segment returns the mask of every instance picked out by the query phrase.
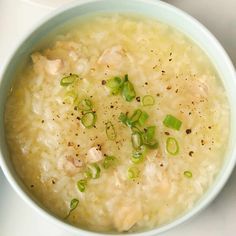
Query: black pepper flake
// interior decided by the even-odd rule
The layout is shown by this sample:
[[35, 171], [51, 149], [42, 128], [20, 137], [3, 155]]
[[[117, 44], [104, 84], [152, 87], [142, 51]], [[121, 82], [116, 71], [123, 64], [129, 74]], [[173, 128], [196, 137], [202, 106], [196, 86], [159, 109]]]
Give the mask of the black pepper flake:
[[114, 108], [113, 104], [112, 106], [111, 104], [110, 108]]
[[208, 125], [208, 129], [211, 129], [213, 127], [209, 126]]
[[111, 68], [109, 67], [111, 66], [107, 65], [106, 64], [107, 68]]
[[201, 144], [204, 145], [205, 144], [204, 140], [201, 140]]
[[80, 155], [76, 153], [76, 157], [78, 157]]
[[175, 93], [178, 93], [178, 89], [177, 90], [176, 88]]
[[160, 166], [161, 167], [165, 166], [161, 163]]
[[76, 105], [74, 108], [75, 111], [78, 109]]
[[136, 97], [136, 101], [138, 102], [142, 101], [140, 99], [140, 97]]
[[191, 129], [186, 129], [186, 134], [189, 134], [193, 131]]
[[169, 90], [173, 87], [169, 85], [165, 88], [168, 90]]
[[79, 143], [78, 145], [77, 143], [77, 147], [80, 147]]
[[161, 71], [163, 75], [165, 72], [164, 70]]
[[189, 112], [189, 116], [190, 115], [193, 113]]
[[29, 186], [32, 188], [35, 186], [32, 184]]
[[78, 136], [78, 133], [76, 133], [75, 136]]
[[44, 123], [44, 120], [42, 120], [41, 123]]
[[189, 156], [193, 157], [192, 156], [194, 152], [192, 151], [190, 151], [189, 154]]
[[52, 179], [52, 184], [55, 184], [56, 183], [54, 179]]
[[148, 85], [148, 82], [145, 82], [145, 85]]
[[78, 120], [80, 120], [80, 117], [78, 116], [75, 118]]
[[172, 61], [172, 58], [170, 58], [169, 61]]
[[75, 115], [73, 114], [75, 113], [71, 113], [71, 116]]
[[63, 102], [61, 103], [64, 105], [67, 103]]
[[157, 93], [156, 96], [159, 97], [160, 95], [160, 93]]
[[102, 80], [102, 85], [105, 85], [106, 84], [106, 80]]
[[169, 132], [165, 132], [164, 131], [165, 135], [170, 135], [170, 133]]

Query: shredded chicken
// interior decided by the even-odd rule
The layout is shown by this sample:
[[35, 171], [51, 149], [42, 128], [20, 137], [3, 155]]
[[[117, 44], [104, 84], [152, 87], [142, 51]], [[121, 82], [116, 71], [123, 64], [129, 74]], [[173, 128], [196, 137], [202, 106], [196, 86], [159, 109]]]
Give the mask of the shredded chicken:
[[81, 170], [79, 169], [83, 166], [83, 162], [79, 159], [72, 156], [67, 156], [65, 157], [61, 157], [58, 161], [57, 165], [58, 169], [64, 171], [66, 175], [72, 176], [76, 174]]
[[114, 46], [105, 50], [104, 51], [101, 56], [100, 56], [98, 60], [98, 64], [111, 65], [119, 65], [122, 61], [125, 56], [126, 56], [125, 51], [120, 45], [115, 45], [117, 46]]
[[89, 149], [87, 155], [87, 162], [90, 163], [94, 163], [102, 160], [103, 159], [103, 155], [101, 151], [100, 151], [98, 147], [93, 147]]
[[31, 57], [34, 64], [34, 68], [36, 72], [41, 72], [43, 71], [49, 74], [54, 75], [58, 74], [63, 65], [63, 63], [61, 59], [50, 60], [43, 56], [39, 53], [33, 53]]

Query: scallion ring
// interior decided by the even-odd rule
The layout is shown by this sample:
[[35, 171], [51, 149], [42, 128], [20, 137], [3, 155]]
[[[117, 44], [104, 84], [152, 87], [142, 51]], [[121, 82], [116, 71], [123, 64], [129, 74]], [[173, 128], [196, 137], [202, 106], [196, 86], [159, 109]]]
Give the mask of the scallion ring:
[[139, 149], [134, 151], [132, 155], [131, 161], [136, 164], [141, 163], [144, 159], [146, 152], [146, 148], [143, 144]]
[[79, 200], [75, 198], [71, 200], [70, 204], [70, 208], [69, 212], [65, 218], [63, 219], [67, 219], [70, 215], [73, 210], [75, 210], [79, 203]]
[[142, 138], [140, 133], [138, 132], [134, 132], [133, 134], [132, 132], [131, 138], [132, 144], [134, 148], [135, 149], [141, 148], [140, 147], [142, 144]]
[[116, 138], [116, 133], [115, 129], [113, 125], [109, 120], [106, 124], [106, 134], [108, 138], [108, 139], [113, 140], [117, 139]]
[[188, 171], [184, 171], [184, 176], [188, 178], [192, 178], [192, 172]]
[[174, 137], [168, 137], [166, 143], [166, 149], [169, 154], [173, 155], [177, 155], [179, 152], [179, 145], [177, 141]]
[[154, 98], [150, 95], [145, 95], [142, 99], [142, 105], [145, 106], [151, 106], [155, 104], [155, 102]]
[[84, 111], [88, 111], [92, 110], [92, 102], [88, 99], [84, 98], [86, 99], [81, 100], [78, 104], [78, 109]]
[[87, 184], [87, 180], [86, 179], [82, 179], [78, 181], [77, 184], [77, 188], [78, 188], [80, 192], [84, 192]]
[[90, 178], [95, 179], [96, 179], [100, 177], [100, 174], [101, 170], [99, 166], [97, 166], [99, 165], [95, 163], [90, 165], [89, 166], [88, 164], [87, 169], [85, 173], [85, 177], [88, 179], [92, 179]]
[[163, 123], [166, 127], [171, 128], [175, 130], [180, 130], [180, 128], [182, 124], [182, 122], [180, 120], [173, 116], [169, 114], [170, 115], [166, 115], [165, 120], [164, 118]]
[[115, 164], [116, 160], [117, 160], [116, 157], [112, 156], [106, 156], [102, 165], [103, 165], [104, 169], [108, 169], [110, 167]]
[[96, 116], [95, 112], [88, 112], [86, 113], [82, 116], [81, 121], [83, 125], [85, 128], [89, 128], [93, 127], [96, 121]]
[[71, 74], [68, 76], [66, 76], [61, 79], [60, 84], [62, 86], [67, 86], [73, 83], [74, 83], [74, 82], [79, 76], [75, 74]]
[[140, 172], [138, 168], [135, 166], [131, 167], [128, 169], [128, 178], [130, 179], [134, 179], [138, 177], [139, 177]]

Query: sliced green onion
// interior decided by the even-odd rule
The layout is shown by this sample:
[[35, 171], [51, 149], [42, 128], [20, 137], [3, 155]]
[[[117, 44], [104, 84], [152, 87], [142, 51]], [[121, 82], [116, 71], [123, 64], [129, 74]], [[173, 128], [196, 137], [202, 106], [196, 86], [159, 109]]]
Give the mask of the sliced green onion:
[[176, 139], [172, 137], [168, 137], [166, 143], [166, 149], [169, 154], [173, 155], [177, 155], [179, 152], [179, 147], [178, 143]]
[[112, 156], [106, 156], [103, 163], [103, 166], [106, 170], [107, 169], [111, 166], [114, 165], [114, 164], [116, 161], [117, 160], [116, 157]]
[[115, 95], [119, 93], [122, 87], [123, 83], [123, 82], [119, 77], [115, 77], [113, 78], [108, 80], [106, 84], [106, 85], [110, 90], [111, 94]]
[[92, 102], [88, 99], [85, 99], [81, 100], [78, 104], [78, 109], [84, 111], [88, 111], [92, 110]]
[[130, 120], [126, 114], [122, 113], [121, 113], [119, 117], [119, 120], [125, 125], [129, 127], [133, 126], [132, 125]]
[[180, 130], [180, 128], [182, 124], [182, 122], [180, 120], [173, 116], [169, 114], [168, 116], [167, 114], [163, 122], [163, 123], [166, 127], [171, 128], [175, 130]]
[[155, 135], [155, 131], [156, 127], [155, 126], [151, 126], [146, 128], [145, 129], [145, 137], [144, 135], [145, 139], [146, 140], [144, 141], [148, 143], [152, 141]]
[[155, 102], [154, 98], [150, 95], [145, 95], [142, 100], [142, 105], [145, 106], [151, 106], [155, 104]]
[[188, 178], [192, 178], [192, 172], [188, 171], [184, 171], [184, 176]]
[[82, 179], [77, 182], [77, 186], [80, 192], [84, 192], [87, 184], [87, 180], [86, 179]]
[[143, 112], [139, 109], [137, 109], [137, 111], [136, 109], [130, 119], [131, 123], [134, 123], [138, 121], [142, 113]]
[[141, 148], [140, 147], [142, 144], [142, 138], [140, 133], [138, 132], [134, 132], [131, 136], [132, 144], [135, 149]]
[[60, 84], [62, 86], [67, 86], [73, 83], [79, 76], [75, 74], [71, 74], [68, 76], [66, 76], [61, 79]]
[[113, 125], [109, 120], [106, 124], [106, 132], [108, 139], [113, 140], [117, 139], [116, 138], [116, 133], [115, 129]]
[[137, 150], [134, 151], [132, 156], [131, 161], [136, 164], [141, 163], [144, 159], [146, 152], [146, 148], [144, 145], [142, 146]]
[[123, 86], [122, 90], [122, 94], [125, 100], [129, 102], [133, 100], [136, 96], [136, 93], [132, 84], [128, 79], [128, 75], [126, 73]]
[[85, 173], [85, 177], [89, 179], [96, 179], [100, 177], [100, 174], [101, 170], [99, 166], [95, 163], [90, 165], [89, 166], [88, 164], [87, 169]]
[[65, 99], [63, 100], [67, 103], [72, 104], [76, 101], [77, 97], [77, 94], [73, 91], [69, 91], [65, 94]]
[[78, 207], [79, 201], [79, 200], [75, 198], [71, 200], [70, 204], [70, 208], [69, 212], [65, 218], [63, 219], [67, 219], [70, 215], [73, 210], [76, 209], [77, 205]]
[[96, 114], [93, 112], [88, 112], [86, 113], [82, 116], [81, 121], [84, 126], [84, 127], [89, 128], [93, 127], [96, 121]]
[[149, 115], [145, 112], [143, 111], [139, 118], [138, 123], [139, 121], [140, 126], [143, 126], [146, 120], [148, 119]]
[[133, 166], [134, 167], [130, 167], [128, 170], [128, 177], [129, 179], [133, 179], [138, 177], [140, 173], [139, 169], [137, 167]]

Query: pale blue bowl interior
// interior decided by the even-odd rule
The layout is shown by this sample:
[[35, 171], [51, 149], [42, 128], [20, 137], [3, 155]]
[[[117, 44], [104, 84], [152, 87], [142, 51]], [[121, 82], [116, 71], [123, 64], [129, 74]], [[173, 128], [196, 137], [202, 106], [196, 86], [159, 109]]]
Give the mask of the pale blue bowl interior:
[[[66, 7], [63, 11], [59, 10], [53, 17], [46, 20], [33, 31], [28, 36], [19, 46], [12, 56], [6, 67], [1, 80], [0, 89], [0, 147], [2, 156], [1, 161], [2, 168], [9, 181], [17, 192], [31, 205], [47, 217], [52, 218], [41, 210], [35, 205], [42, 207], [31, 195], [17, 176], [12, 166], [8, 153], [5, 141], [4, 126], [4, 105], [6, 101], [7, 95], [17, 72], [29, 61], [29, 55], [34, 51], [39, 48], [47, 42], [52, 32], [65, 23], [76, 17], [92, 13], [107, 12], [139, 13], [157, 19], [175, 27], [186, 34], [204, 50], [214, 65], [219, 75], [226, 90], [231, 108], [230, 129], [230, 136], [225, 158], [225, 163], [215, 182], [207, 192], [191, 211], [186, 214], [175, 221], [165, 226], [147, 232], [139, 233], [141, 235], [152, 235], [166, 230], [190, 218], [202, 209], [213, 199], [223, 186], [231, 173], [235, 163], [236, 118], [236, 108], [235, 104], [236, 98], [236, 93], [235, 72], [231, 62], [226, 54], [214, 37], [202, 26], [195, 20], [186, 14], [175, 8], [165, 3], [157, 1], [140, 1], [110, 0], [108, 1], [105, 0], [101, 1], [89, 2], [82, 5], [78, 2]], [[58, 220], [53, 220], [74, 232], [87, 235], [86, 231], [81, 231]]]

